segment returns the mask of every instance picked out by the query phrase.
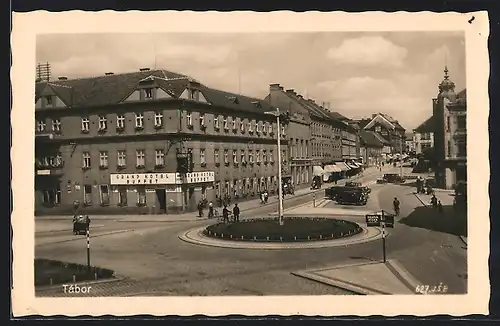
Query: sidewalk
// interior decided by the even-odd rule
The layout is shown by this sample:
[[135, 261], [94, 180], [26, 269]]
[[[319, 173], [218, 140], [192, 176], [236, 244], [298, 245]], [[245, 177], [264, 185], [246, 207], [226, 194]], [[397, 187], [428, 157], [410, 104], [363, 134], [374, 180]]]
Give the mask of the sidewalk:
[[[207, 220], [206, 216], [202, 218], [197, 217], [197, 212], [187, 212], [189, 213], [177, 214], [127, 215], [95, 215], [91, 216], [91, 220], [109, 220], [121, 222], [187, 222]], [[274, 205], [278, 204], [278, 196], [274, 195], [269, 197], [269, 200], [267, 204], [262, 204], [259, 198], [241, 202], [238, 203], [238, 204], [242, 213], [256, 208]], [[323, 183], [321, 188], [316, 190], [311, 190], [309, 186], [302, 188], [296, 190], [294, 195], [288, 195], [284, 197], [284, 201], [312, 194], [324, 193], [324, 190], [336, 184], [330, 183]], [[347, 182], [357, 180], [371, 176], [375, 174], [380, 174], [392, 168], [386, 166], [381, 172], [375, 167], [370, 167], [361, 173], [351, 178], [338, 181], [337, 185], [343, 185]], [[56, 220], [69, 220], [73, 218], [70, 216], [36, 216], [35, 221]], [[205, 214], [207, 214], [207, 210], [205, 210]]]

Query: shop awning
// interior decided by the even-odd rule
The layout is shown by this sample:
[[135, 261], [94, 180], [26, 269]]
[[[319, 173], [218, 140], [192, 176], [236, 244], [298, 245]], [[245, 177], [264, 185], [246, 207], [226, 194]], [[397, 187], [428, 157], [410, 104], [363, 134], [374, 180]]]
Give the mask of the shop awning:
[[335, 165], [339, 168], [340, 168], [342, 172], [345, 171], [347, 171], [351, 169], [346, 163], [342, 162], [336, 162]]
[[353, 163], [347, 163], [347, 167], [348, 165], [351, 169], [355, 169], [359, 167]]
[[326, 173], [321, 166], [313, 166], [313, 176], [321, 176], [325, 174]]
[[324, 167], [324, 171], [328, 173], [335, 173], [342, 172], [342, 171], [338, 166], [334, 165], [327, 165]]
[[354, 166], [355, 164], [358, 168], [363, 166], [364, 165], [358, 162], [354, 162]]

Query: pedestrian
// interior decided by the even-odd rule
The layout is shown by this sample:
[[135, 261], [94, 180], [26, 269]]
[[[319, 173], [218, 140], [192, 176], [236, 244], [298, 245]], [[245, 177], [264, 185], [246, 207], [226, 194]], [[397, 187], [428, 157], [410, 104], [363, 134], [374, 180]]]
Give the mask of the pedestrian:
[[208, 205], [209, 210], [208, 217], [209, 218], [213, 218], [214, 216], [214, 209], [212, 201], [210, 201]]
[[229, 212], [230, 214], [229, 210], [228, 210], [226, 205], [225, 204], [222, 212], [223, 217], [223, 221], [224, 223], [229, 222]]
[[198, 204], [199, 217], [203, 217], [203, 203], [200, 201]]
[[237, 203], [234, 205], [233, 212], [234, 222], [239, 222], [240, 212], [240, 210]]
[[267, 205], [269, 195], [266, 189], [264, 192], [264, 201]]
[[396, 217], [397, 216], [399, 216], [400, 208], [400, 203], [396, 196], [393, 201], [393, 205]]
[[444, 213], [443, 206], [440, 200], [438, 200], [437, 207], [439, 214], [442, 215]]
[[433, 193], [431, 200], [431, 204], [433, 208], [437, 208], [438, 206], [438, 201], [435, 195]]

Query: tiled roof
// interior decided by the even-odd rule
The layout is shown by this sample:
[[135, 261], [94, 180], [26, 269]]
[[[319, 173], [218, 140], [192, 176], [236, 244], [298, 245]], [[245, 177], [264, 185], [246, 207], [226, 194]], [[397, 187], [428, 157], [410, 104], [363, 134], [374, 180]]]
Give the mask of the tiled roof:
[[377, 137], [377, 133], [370, 131], [366, 131], [362, 130], [361, 132], [360, 130], [360, 137], [363, 144], [372, 147], [383, 147], [384, 144], [382, 140]]
[[415, 132], [420, 133], [430, 133], [435, 131], [435, 121], [433, 116], [431, 116], [421, 124], [421, 125], [414, 129]]
[[108, 75], [94, 77], [63, 80], [56, 80], [48, 82], [37, 82], [35, 88], [36, 101], [39, 97], [41, 92], [47, 84], [51, 86], [55, 93], [70, 107], [103, 106], [118, 103], [135, 90], [140, 81], [150, 76], [157, 77], [156, 79], [161, 87], [166, 87], [165, 91], [176, 94], [180, 92], [187, 86], [189, 77], [176, 73], [163, 70], [149, 70], [129, 73]]
[[223, 107], [237, 111], [241, 111], [257, 113], [261, 113], [274, 110], [267, 101], [242, 95], [236, 94], [214, 89], [205, 86], [200, 88], [200, 90], [207, 100], [210, 103], [215, 106]]

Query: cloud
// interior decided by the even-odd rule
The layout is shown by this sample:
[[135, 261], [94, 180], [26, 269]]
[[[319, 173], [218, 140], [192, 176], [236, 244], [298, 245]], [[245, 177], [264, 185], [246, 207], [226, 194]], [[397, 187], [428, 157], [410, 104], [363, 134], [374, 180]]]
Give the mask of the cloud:
[[364, 98], [383, 97], [392, 96], [397, 93], [397, 88], [391, 80], [383, 79], [376, 79], [369, 76], [364, 76], [362, 77], [354, 77], [341, 80], [324, 81], [317, 84], [318, 87], [323, 89], [336, 99]]
[[396, 67], [401, 67], [408, 53], [407, 49], [396, 45], [382, 37], [378, 36], [373, 37], [362, 37], [354, 39], [347, 39], [342, 42], [340, 46], [334, 48], [330, 48], [327, 52], [327, 57], [337, 64], [377, 65], [391, 66]]
[[172, 59], [177, 60], [190, 61], [198, 64], [207, 65], [211, 67], [222, 64], [222, 63], [227, 61], [228, 58], [232, 53], [230, 46], [204, 46], [202, 47], [194, 45], [170, 45], [158, 50], [157, 56], [167, 61]]

